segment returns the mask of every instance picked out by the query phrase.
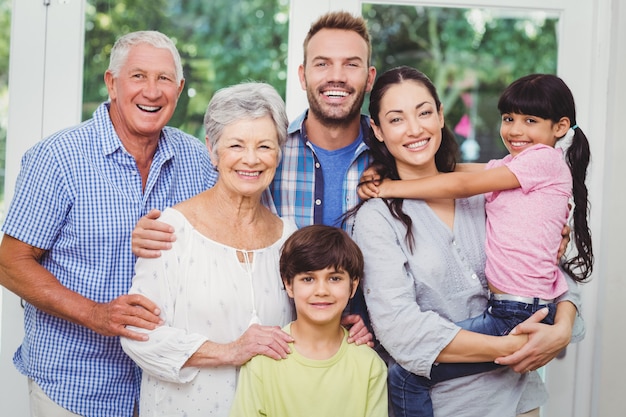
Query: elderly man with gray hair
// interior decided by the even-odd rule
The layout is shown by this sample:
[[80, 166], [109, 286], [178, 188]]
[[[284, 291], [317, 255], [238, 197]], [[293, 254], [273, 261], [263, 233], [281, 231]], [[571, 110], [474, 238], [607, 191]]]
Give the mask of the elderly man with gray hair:
[[4, 235], [0, 248], [0, 283], [25, 301], [24, 315], [25, 337], [13, 358], [16, 368], [28, 378], [32, 415], [108, 417], [129, 417], [136, 413], [141, 374], [134, 362], [123, 353], [119, 336], [144, 341], [147, 336], [136, 329], [153, 329], [161, 324], [159, 306], [147, 297], [137, 294], [127, 295], [133, 274], [135, 259], [131, 251], [131, 233], [137, 220], [151, 209], [172, 206], [209, 188], [215, 183], [217, 175], [205, 147], [195, 138], [167, 125], [174, 112], [184, 81], [179, 53], [169, 37], [154, 31], [140, 31], [123, 36], [114, 45], [104, 78], [110, 99], [98, 107], [92, 118], [79, 125], [60, 131], [41, 141], [24, 155], [14, 197], [3, 226]]

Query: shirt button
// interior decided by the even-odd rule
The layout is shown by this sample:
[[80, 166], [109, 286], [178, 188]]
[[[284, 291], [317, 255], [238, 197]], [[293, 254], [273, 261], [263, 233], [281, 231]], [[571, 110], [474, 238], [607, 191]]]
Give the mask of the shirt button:
[[477, 279], [478, 278], [477, 274], [474, 273], [470, 276], [474, 279]]
[[322, 202], [320, 199], [316, 199], [318, 200], [315, 200], [315, 204], [318, 206], [320, 206]]
[[315, 167], [319, 169], [320, 167], [320, 166], [319, 162], [316, 162], [315, 165]]

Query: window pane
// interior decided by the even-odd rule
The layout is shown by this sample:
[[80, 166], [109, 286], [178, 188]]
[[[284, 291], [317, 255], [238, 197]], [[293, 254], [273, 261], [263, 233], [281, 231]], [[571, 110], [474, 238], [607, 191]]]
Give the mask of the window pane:
[[0, 0], [0, 222], [3, 220], [5, 207], [4, 202], [5, 163], [6, 151], [6, 143], [8, 123], [8, 83], [9, 61], [10, 39], [11, 15], [11, 10], [12, 0]]
[[363, 4], [363, 15], [367, 20], [373, 41], [373, 62], [379, 73], [396, 66], [405, 65], [416, 67], [430, 77], [437, 88], [445, 110], [446, 123], [456, 133], [464, 161], [483, 161], [504, 156], [507, 152], [501, 141], [499, 133], [500, 116], [496, 106], [499, 96], [506, 86], [514, 80], [529, 73], [556, 73], [557, 63], [557, 35], [558, 17], [541, 12], [516, 12], [511, 10], [447, 8], [370, 4]]
[[83, 120], [89, 118], [97, 106], [108, 98], [102, 77], [108, 65], [110, 50], [116, 38], [126, 33], [137, 30], [159, 30], [174, 39], [182, 58], [186, 82], [175, 113], [169, 124], [203, 139], [204, 135], [202, 123], [206, 107], [214, 92], [219, 88], [249, 80], [264, 81], [273, 85], [285, 98], [286, 78], [289, 0], [190, 0], [182, 2], [173, 0], [126, 0], [122, 1], [104, 0], [88, 0], [86, 18], [85, 61], [83, 99]]

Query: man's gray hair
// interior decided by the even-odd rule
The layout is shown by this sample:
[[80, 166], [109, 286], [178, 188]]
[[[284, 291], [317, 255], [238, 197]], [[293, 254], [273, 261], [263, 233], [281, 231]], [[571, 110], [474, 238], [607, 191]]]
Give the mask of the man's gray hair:
[[217, 145], [226, 126], [241, 120], [250, 120], [270, 116], [276, 127], [280, 159], [287, 135], [288, 119], [285, 108], [285, 103], [276, 90], [270, 84], [259, 82], [246, 82], [239, 84], [220, 89], [213, 96], [207, 108], [204, 119], [204, 125], [206, 134], [213, 156], [217, 159]]
[[157, 31], [135, 31], [121, 37], [117, 40], [112, 48], [108, 70], [112, 73], [113, 77], [117, 78], [127, 59], [129, 51], [135, 46], [141, 44], [147, 44], [157, 48], [168, 49], [171, 53], [174, 61], [176, 74], [176, 81], [178, 85], [184, 77], [180, 54], [175, 45], [171, 39], [162, 33]]

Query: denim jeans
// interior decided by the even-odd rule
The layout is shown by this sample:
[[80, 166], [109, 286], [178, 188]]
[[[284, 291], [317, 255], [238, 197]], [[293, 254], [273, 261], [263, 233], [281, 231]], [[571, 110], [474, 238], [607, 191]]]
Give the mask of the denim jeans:
[[[396, 363], [389, 368], [388, 377], [388, 383], [392, 408], [396, 417], [433, 417], [433, 410], [429, 390], [436, 383], [464, 376], [471, 375], [496, 369], [501, 366], [491, 362], [482, 363], [446, 363], [436, 364], [431, 368], [431, 379], [416, 375], [406, 370]], [[531, 304], [514, 301], [505, 301], [497, 300], [489, 299], [488, 307], [482, 315], [455, 323], [463, 329], [479, 333], [497, 336], [507, 335], [516, 325], [528, 318], [537, 311], [545, 307], [549, 308], [549, 315], [541, 322], [547, 324], [553, 324], [556, 311], [556, 303], [539, 305], [537, 299]]]

